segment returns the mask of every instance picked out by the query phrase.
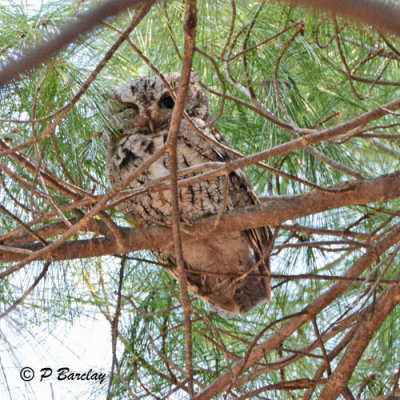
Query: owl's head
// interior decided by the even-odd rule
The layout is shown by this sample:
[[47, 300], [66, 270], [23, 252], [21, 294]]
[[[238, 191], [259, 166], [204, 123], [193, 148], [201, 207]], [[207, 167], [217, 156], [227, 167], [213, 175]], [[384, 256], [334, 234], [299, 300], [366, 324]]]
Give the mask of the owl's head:
[[[147, 133], [151, 134], [167, 127], [170, 122], [175, 103], [166, 86], [159, 77], [154, 75], [152, 76], [141, 78], [114, 88], [109, 94], [109, 99], [106, 104], [105, 115], [108, 121], [108, 125], [107, 129], [113, 133], [116, 139], [123, 134]], [[192, 117], [198, 117], [205, 121], [211, 120], [212, 115], [208, 100], [202, 89], [200, 88], [198, 75], [195, 73], [192, 75], [185, 103], [185, 111]], [[180, 76], [177, 72], [165, 75], [175, 93], [179, 89]]]

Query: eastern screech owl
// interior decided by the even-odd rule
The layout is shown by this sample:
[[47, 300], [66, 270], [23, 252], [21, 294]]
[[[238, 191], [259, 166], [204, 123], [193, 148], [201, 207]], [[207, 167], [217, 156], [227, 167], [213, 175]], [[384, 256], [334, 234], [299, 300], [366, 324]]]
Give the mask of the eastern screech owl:
[[[191, 292], [225, 313], [247, 312], [262, 301], [270, 297], [269, 254], [270, 233], [267, 227], [236, 232], [224, 233], [183, 243], [184, 264], [187, 274], [188, 287]], [[104, 140], [107, 151], [107, 174], [111, 186], [115, 187], [132, 173], [153, 154], [165, 145], [174, 104], [173, 100], [161, 79], [151, 75], [114, 88], [109, 94], [106, 104], [105, 116], [107, 121]], [[179, 188], [179, 201], [181, 221], [193, 223], [202, 217], [219, 214], [224, 203], [225, 175]], [[119, 205], [119, 210], [127, 214], [135, 226], [154, 224], [170, 225], [171, 221], [171, 195], [168, 191], [144, 193], [133, 196]], [[179, 131], [177, 149], [179, 169], [215, 161], [222, 162], [232, 160], [231, 156], [201, 137], [183, 117]], [[209, 137], [227, 146], [226, 142], [213, 126], [205, 127], [213, 118], [209, 102], [199, 85], [197, 75], [192, 75], [184, 109], [196, 125]], [[236, 170], [228, 175], [228, 190], [226, 210], [256, 204], [258, 201], [244, 170]], [[168, 156], [166, 152], [141, 175], [130, 183], [128, 189], [137, 189], [155, 179], [168, 175]], [[174, 248], [171, 246], [152, 250], [158, 259], [169, 266], [168, 270], [177, 278], [177, 273]], [[175, 92], [179, 86], [180, 74], [175, 73], [165, 75]], [[245, 279], [240, 276], [251, 269], [251, 273]]]

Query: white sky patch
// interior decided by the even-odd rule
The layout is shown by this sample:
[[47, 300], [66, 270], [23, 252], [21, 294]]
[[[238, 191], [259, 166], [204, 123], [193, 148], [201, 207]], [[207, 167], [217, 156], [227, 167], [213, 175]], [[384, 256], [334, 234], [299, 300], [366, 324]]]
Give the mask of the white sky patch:
[[28, 12], [28, 13], [33, 14], [37, 13], [42, 8], [43, 4], [49, 3], [52, 1], [50, 0], [0, 0], [0, 5], [14, 5], [18, 6], [23, 5], [24, 7]]
[[[17, 400], [21, 399], [38, 400], [46, 399], [69, 400], [96, 398], [104, 398], [107, 389], [112, 357], [111, 346], [111, 332], [110, 325], [101, 314], [95, 319], [86, 317], [76, 318], [73, 325], [60, 320], [51, 331], [47, 326], [32, 328], [18, 327], [15, 320], [18, 316], [18, 311], [10, 313], [6, 318], [0, 320], [0, 391], [2, 400]], [[0, 0], [0, 5], [17, 6], [23, 5], [28, 14], [37, 14], [46, 2], [51, 4], [51, 0]], [[97, 380], [58, 380], [58, 368], [69, 368], [70, 372], [83, 373], [92, 372], [87, 376], [94, 378], [94, 373], [107, 375], [102, 383]], [[24, 382], [20, 375], [20, 370], [25, 367], [32, 368], [35, 374], [34, 378], [28, 382]], [[42, 368], [52, 368], [51, 376], [40, 381]]]
[[[14, 323], [9, 324], [12, 314], [0, 321], [0, 333], [2, 337], [0, 341], [0, 390], [2, 400], [27, 399], [31, 400], [42, 399], [58, 399], [67, 400], [97, 398], [103, 397], [107, 389], [112, 356], [111, 347], [111, 333], [110, 324], [102, 317], [96, 319], [84, 318], [77, 318], [72, 326], [68, 322], [60, 321], [50, 333], [46, 326], [35, 328], [17, 330]], [[58, 379], [57, 371], [61, 368], [69, 368], [70, 371], [65, 374], [71, 378], [70, 373], [90, 374], [82, 376], [86, 379], [79, 380], [75, 374], [75, 380], [67, 379]], [[20, 374], [22, 369], [27, 367], [31, 368], [35, 375], [31, 381], [25, 383]], [[52, 372], [51, 376], [41, 379], [42, 368], [50, 368]], [[105, 379], [100, 384], [100, 378], [105, 375]], [[96, 391], [100, 396], [93, 395]]]

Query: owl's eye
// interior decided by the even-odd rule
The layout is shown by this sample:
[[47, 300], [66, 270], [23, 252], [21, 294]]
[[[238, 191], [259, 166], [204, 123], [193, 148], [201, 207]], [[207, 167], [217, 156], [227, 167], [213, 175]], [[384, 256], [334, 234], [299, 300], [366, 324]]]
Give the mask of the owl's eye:
[[128, 109], [132, 109], [136, 114], [139, 110], [138, 106], [134, 103], [128, 102], [124, 102], [122, 103], [121, 104], [121, 111], [124, 111]]
[[162, 109], [163, 107], [166, 108], [171, 109], [174, 107], [175, 103], [172, 97], [168, 95], [163, 97], [162, 97], [159, 102], [159, 105]]

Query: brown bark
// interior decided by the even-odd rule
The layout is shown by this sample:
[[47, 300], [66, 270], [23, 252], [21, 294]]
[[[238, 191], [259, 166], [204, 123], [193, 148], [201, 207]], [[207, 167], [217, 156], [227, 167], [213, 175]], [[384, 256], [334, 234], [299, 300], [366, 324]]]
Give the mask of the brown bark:
[[376, 307], [371, 317], [362, 323], [359, 327], [344, 355], [340, 361], [336, 369], [329, 378], [324, 389], [319, 398], [321, 400], [333, 400], [337, 398], [347, 385], [364, 351], [381, 325], [397, 305], [400, 301], [400, 285], [395, 285], [381, 294], [377, 302]]
[[179, 87], [174, 108], [171, 119], [166, 146], [166, 150], [169, 156], [169, 166], [172, 202], [172, 234], [174, 245], [182, 303], [184, 311], [186, 366], [185, 374], [188, 381], [189, 392], [191, 400], [194, 396], [192, 356], [192, 332], [190, 298], [189, 300], [187, 281], [184, 264], [182, 241], [180, 226], [179, 198], [178, 183], [178, 156], [177, 151], [178, 135], [184, 110], [186, 96], [188, 91], [193, 58], [197, 23], [197, 0], [186, 0], [184, 31], [184, 55]]
[[[346, 290], [352, 283], [344, 281], [339, 281], [314, 301], [300, 313], [279, 329], [266, 340], [255, 347], [248, 357], [239, 361], [228, 371], [219, 377], [202, 392], [194, 398], [197, 400], [205, 400], [210, 399], [227, 389], [237, 377], [263, 357], [265, 357], [270, 351], [279, 347], [282, 342], [305, 323], [312, 320], [326, 307]], [[347, 272], [344, 276], [359, 276], [374, 261], [383, 253], [400, 240], [400, 229], [397, 229], [376, 243], [375, 247], [369, 249], [365, 253]], [[389, 293], [390, 288], [384, 292]], [[383, 309], [386, 306], [382, 305]]]
[[8, 63], [0, 72], [0, 88], [13, 79], [17, 79], [24, 73], [41, 64], [70, 43], [74, 41], [79, 37], [92, 29], [104, 19], [110, 16], [117, 15], [127, 8], [132, 7], [137, 8], [147, 3], [151, 6], [155, 0], [110, 0], [81, 16], [74, 22], [61, 29], [59, 33], [43, 41], [32, 50], [27, 52], [20, 58], [13, 62]]
[[[333, 191], [329, 192], [312, 192], [300, 195], [288, 196], [242, 209], [225, 212], [217, 227], [213, 229], [216, 217], [208, 217], [199, 221], [193, 226], [186, 226], [182, 232], [182, 240], [196, 240], [196, 233], [206, 234], [212, 230], [212, 235], [217, 235], [222, 232], [237, 231], [269, 225], [278, 225], [286, 221], [329, 210], [347, 206], [365, 204], [386, 201], [400, 197], [400, 172], [372, 179], [354, 181], [330, 187]], [[155, 248], [173, 244], [169, 228], [161, 227], [147, 227], [139, 229], [123, 231], [123, 238], [122, 249], [118, 250], [117, 244], [111, 235], [100, 238], [85, 240], [69, 241], [48, 253], [42, 254], [38, 259], [50, 261], [92, 257], [122, 253], [128, 253], [132, 251]], [[6, 262], [22, 260], [22, 255], [15, 253], [6, 253], [3, 249], [0, 253], [0, 262]], [[25, 245], [21, 244], [17, 247], [36, 251], [42, 248], [41, 244], [36, 243]]]
[[337, 15], [341, 15], [349, 18], [357, 22], [370, 25], [376, 29], [379, 30], [395, 33], [400, 36], [400, 26], [398, 22], [400, 18], [400, 7], [393, 3], [373, 0], [290, 0], [290, 2], [329, 12]]

